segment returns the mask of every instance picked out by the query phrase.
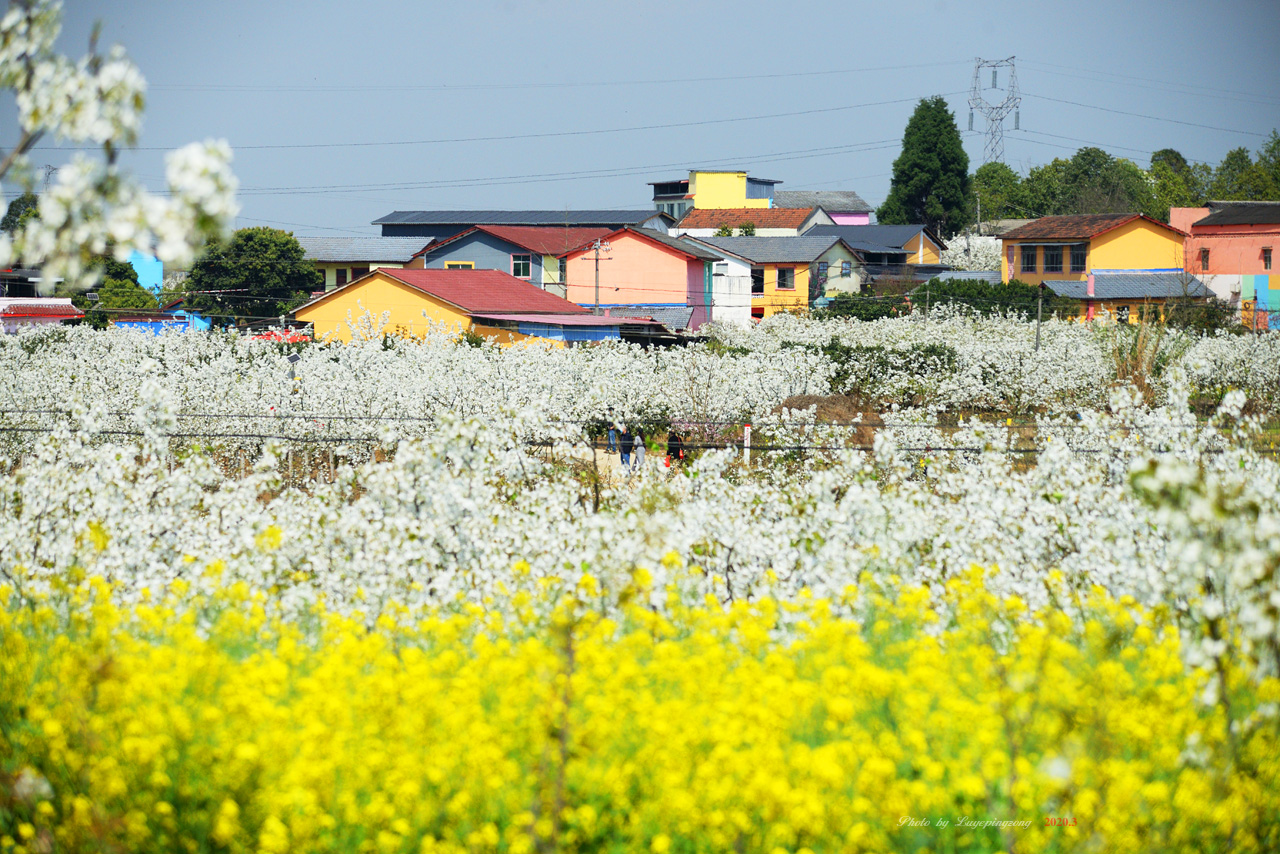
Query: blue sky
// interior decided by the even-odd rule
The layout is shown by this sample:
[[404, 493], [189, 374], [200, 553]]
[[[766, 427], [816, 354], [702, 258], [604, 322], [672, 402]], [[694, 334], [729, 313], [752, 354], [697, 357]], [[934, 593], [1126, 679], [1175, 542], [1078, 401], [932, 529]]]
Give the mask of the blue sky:
[[[1015, 57], [1022, 96], [1020, 132], [1006, 121], [1005, 162], [1020, 172], [1091, 143], [1147, 167], [1151, 151], [1173, 146], [1190, 159], [1214, 163], [1235, 146], [1256, 150], [1280, 120], [1280, 50], [1276, 50], [1277, 3], [1268, 2], [899, 2], [527, 2], [133, 2], [68, 2], [60, 49], [82, 56], [94, 21], [102, 21], [102, 42], [123, 44], [148, 80], [148, 109], [140, 147], [123, 161], [158, 190], [164, 151], [200, 138], [225, 138], [231, 143], [242, 188], [240, 225], [274, 225], [302, 235], [377, 234], [370, 221], [395, 209], [637, 208], [651, 206], [649, 181], [680, 177], [691, 167], [731, 167], [783, 182], [778, 189], [854, 189], [875, 206], [885, 197], [903, 128], [918, 98], [942, 94], [965, 131], [974, 60]], [[985, 138], [981, 115], [965, 141], [973, 169], [981, 163]], [[64, 163], [70, 153], [47, 144], [32, 154], [36, 165]]]

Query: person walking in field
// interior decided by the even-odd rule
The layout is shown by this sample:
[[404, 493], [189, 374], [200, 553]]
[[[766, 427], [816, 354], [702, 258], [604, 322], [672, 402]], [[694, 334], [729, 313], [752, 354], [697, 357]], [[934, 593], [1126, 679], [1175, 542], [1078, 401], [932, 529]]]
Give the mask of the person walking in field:
[[640, 430], [637, 430], [634, 435], [633, 444], [633, 460], [632, 471], [638, 471], [642, 469], [645, 457], [646, 449], [643, 436]]
[[677, 466], [682, 463], [685, 455], [683, 440], [680, 434], [673, 429], [668, 433], [667, 452], [667, 463], [668, 467]]
[[621, 465], [624, 472], [629, 471], [631, 463], [631, 454], [633, 442], [633, 436], [625, 425], [619, 425], [618, 446]]

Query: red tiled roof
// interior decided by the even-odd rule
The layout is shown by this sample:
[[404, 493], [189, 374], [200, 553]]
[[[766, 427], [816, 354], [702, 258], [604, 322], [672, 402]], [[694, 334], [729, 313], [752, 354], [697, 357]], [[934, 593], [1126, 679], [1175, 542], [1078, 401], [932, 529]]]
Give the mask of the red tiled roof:
[[1138, 219], [1146, 220], [1164, 229], [1170, 230], [1182, 235], [1181, 231], [1144, 215], [1135, 213], [1117, 213], [1042, 217], [1027, 224], [1013, 229], [1000, 236], [1004, 239], [1020, 240], [1024, 239], [1087, 240]]
[[598, 227], [523, 226], [481, 225], [473, 226], [458, 234], [425, 247], [413, 257], [432, 255], [438, 250], [477, 232], [483, 232], [539, 255], [561, 255], [608, 234], [615, 229]]
[[0, 310], [0, 316], [8, 318], [31, 317], [52, 317], [75, 318], [84, 317], [84, 312], [69, 303], [41, 304], [33, 301], [3, 306]]
[[779, 208], [705, 209], [695, 208], [688, 211], [677, 224], [678, 229], [693, 229], [718, 228], [726, 225], [735, 228], [745, 223], [752, 223], [757, 228], [798, 228], [813, 214], [813, 209]]
[[480, 320], [487, 320], [521, 322], [533, 322], [554, 325], [583, 327], [655, 324], [656, 322], [649, 319], [574, 314], [570, 316], [551, 314], [525, 314], [521, 313], [509, 314], [483, 314], [477, 313], [472, 316]]
[[512, 226], [478, 226], [476, 230], [486, 232], [506, 241], [541, 255], [559, 255], [582, 246], [610, 233], [612, 229], [596, 227]]
[[372, 276], [384, 275], [457, 307], [466, 313], [533, 313], [586, 314], [586, 309], [502, 271], [489, 270], [413, 269], [380, 268], [299, 307], [296, 312], [362, 283]]

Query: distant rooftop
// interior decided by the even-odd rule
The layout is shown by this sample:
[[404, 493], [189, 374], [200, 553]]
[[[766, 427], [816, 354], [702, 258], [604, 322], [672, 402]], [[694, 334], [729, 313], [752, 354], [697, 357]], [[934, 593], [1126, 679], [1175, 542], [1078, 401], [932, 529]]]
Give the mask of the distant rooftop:
[[941, 249], [948, 248], [945, 243], [924, 224], [891, 225], [877, 224], [875, 225], [821, 225], [807, 231], [806, 236], [823, 235], [830, 235], [842, 237], [851, 244], [855, 242], [865, 242], [898, 247], [902, 247], [922, 232]]
[[806, 208], [821, 207], [828, 212], [845, 213], [849, 212], [869, 213], [874, 210], [858, 193], [851, 191], [779, 191], [774, 192], [774, 201], [779, 207], [790, 208]]
[[1103, 271], [1094, 273], [1094, 297], [1087, 297], [1087, 281], [1061, 281], [1045, 280], [1044, 285], [1061, 296], [1079, 299], [1107, 300], [1112, 299], [1142, 299], [1207, 298], [1214, 294], [1197, 278], [1180, 271]]
[[689, 210], [677, 224], [677, 228], [682, 230], [693, 229], [715, 229], [724, 226], [735, 228], [750, 222], [757, 228], [800, 228], [813, 214], [813, 208], [727, 208], [723, 209], [705, 208], [694, 208]]
[[406, 263], [433, 241], [428, 237], [297, 237], [308, 259], [319, 262], [391, 262]]
[[835, 236], [818, 237], [802, 236], [798, 237], [721, 237], [687, 238], [682, 240], [694, 240], [755, 263], [808, 263], [815, 260], [841, 240]]
[[1245, 202], [1223, 201], [1211, 201], [1207, 204], [1210, 210], [1209, 215], [1195, 222], [1194, 225], [1229, 225], [1280, 224], [1280, 201], [1249, 201]]
[[539, 210], [453, 210], [431, 211], [396, 211], [373, 221], [373, 225], [471, 225], [582, 226], [607, 226], [617, 227], [630, 224], [639, 224], [661, 214], [650, 208], [644, 209]]
[[501, 240], [539, 255], [561, 255], [611, 233], [613, 229], [601, 227], [527, 226], [476, 226], [432, 245], [425, 254], [431, 254], [468, 236], [478, 233], [489, 234]]

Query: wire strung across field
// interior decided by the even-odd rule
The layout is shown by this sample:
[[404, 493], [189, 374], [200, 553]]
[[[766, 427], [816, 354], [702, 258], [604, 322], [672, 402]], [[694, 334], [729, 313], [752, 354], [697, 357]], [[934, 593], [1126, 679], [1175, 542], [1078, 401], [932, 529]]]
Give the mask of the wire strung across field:
[[[212, 439], [264, 441], [277, 441], [308, 445], [378, 444], [379, 439], [366, 435], [317, 436], [275, 433], [261, 433], [198, 431], [152, 431], [113, 428], [92, 431], [94, 435], [139, 437], [152, 436], [168, 440], [208, 440]], [[728, 440], [720, 441], [681, 441], [681, 447], [687, 450], [721, 450], [748, 451], [755, 453], [791, 453], [874, 452], [874, 446], [865, 444], [851, 445], [815, 444], [759, 444]], [[908, 453], [996, 453], [1016, 455], [1037, 455], [1047, 450], [1044, 446], [1018, 447], [924, 445], [900, 447], [896, 449]], [[55, 428], [44, 426], [0, 425], [0, 433], [23, 433], [53, 435]], [[528, 447], [555, 448], [567, 445], [576, 447], [576, 443], [567, 440], [527, 439], [521, 443]], [[1087, 448], [1067, 447], [1070, 453], [1091, 454], [1105, 453], [1113, 447]], [[1251, 445], [1251, 451], [1268, 456], [1280, 455], [1280, 449]], [[603, 437], [586, 440], [590, 449], [599, 450], [605, 447]], [[1115, 428], [1125, 434], [1144, 431], [1137, 428]], [[887, 426], [922, 428], [930, 425], [904, 424]], [[1205, 449], [1204, 453], [1221, 454], [1224, 449]]]

